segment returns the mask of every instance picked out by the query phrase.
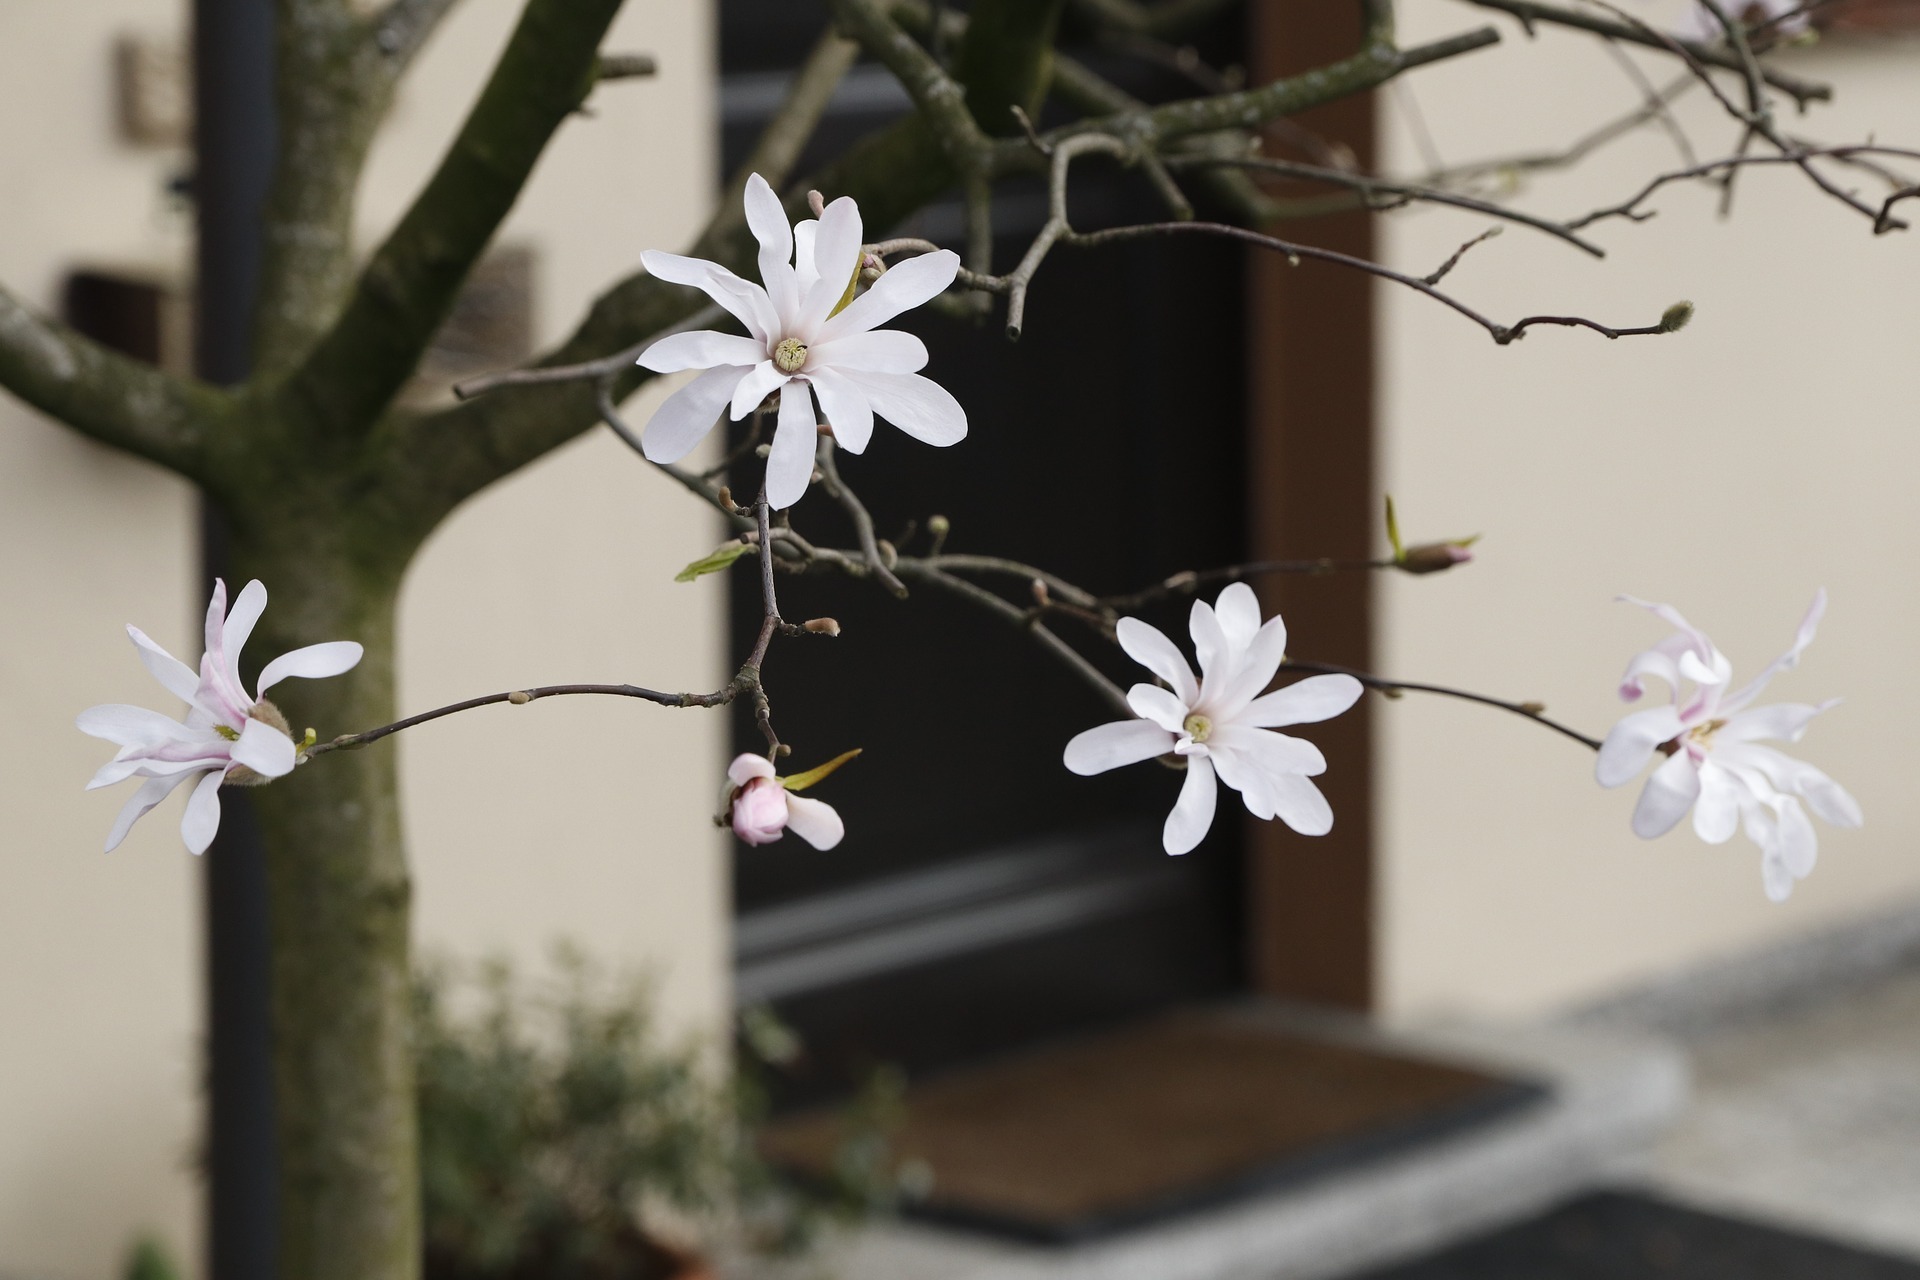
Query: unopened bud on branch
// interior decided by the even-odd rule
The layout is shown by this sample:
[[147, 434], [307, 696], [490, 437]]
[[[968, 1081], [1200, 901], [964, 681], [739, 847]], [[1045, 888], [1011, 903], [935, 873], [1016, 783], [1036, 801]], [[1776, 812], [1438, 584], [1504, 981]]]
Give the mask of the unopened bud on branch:
[[1692, 319], [1694, 312], [1694, 304], [1683, 300], [1672, 305], [1663, 312], [1659, 326], [1662, 332], [1673, 333], [1683, 329]]
[[1395, 567], [1409, 574], [1422, 575], [1443, 571], [1474, 559], [1470, 547], [1471, 539], [1417, 545], [1405, 549], [1395, 561]]
[[841, 627], [837, 620], [830, 617], [823, 617], [810, 619], [801, 624], [802, 629], [810, 633], [831, 636], [838, 636], [841, 632]]
[[517, 690], [508, 693], [508, 702], [513, 705], [524, 705], [533, 700], [531, 694], [523, 690]]

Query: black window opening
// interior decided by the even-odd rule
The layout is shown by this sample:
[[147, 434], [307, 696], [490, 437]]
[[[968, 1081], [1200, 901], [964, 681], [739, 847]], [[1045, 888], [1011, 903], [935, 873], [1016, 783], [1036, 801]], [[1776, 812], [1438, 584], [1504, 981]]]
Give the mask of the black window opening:
[[[1182, 778], [1150, 763], [1088, 780], [1067, 773], [1060, 754], [1072, 734], [1116, 717], [1111, 709], [1029, 639], [976, 607], [920, 589], [902, 604], [870, 584], [824, 575], [780, 576], [783, 611], [791, 620], [830, 615], [843, 625], [838, 639], [779, 641], [768, 667], [768, 688], [793, 772], [857, 746], [865, 753], [813, 793], [840, 808], [849, 832], [841, 847], [822, 854], [794, 838], [735, 852], [736, 994], [741, 1005], [766, 1004], [799, 1032], [808, 1052], [775, 1092], [786, 1105], [842, 1094], [882, 1063], [921, 1073], [1244, 986], [1241, 822], [1236, 796], [1223, 792], [1209, 840], [1182, 859], [1165, 855], [1159, 835]], [[967, 408], [970, 436], [950, 449], [926, 447], [881, 421], [865, 454], [839, 457], [840, 469], [890, 540], [920, 521], [903, 550], [926, 551], [925, 517], [948, 517], [947, 550], [1028, 560], [1103, 594], [1135, 590], [1177, 571], [1235, 561], [1245, 543], [1243, 257], [1233, 245], [1185, 238], [1054, 253], [1037, 276], [1021, 341], [1007, 341], [1000, 312], [978, 326], [923, 310], [892, 321], [927, 341], [932, 376]], [[825, 22], [824, 5], [723, 0], [721, 11], [723, 172], [738, 166]], [[799, 174], [905, 110], [907, 100], [882, 67], [863, 63], [846, 79]], [[1071, 209], [1084, 228], [1167, 216], [1142, 175], [1090, 157], [1076, 164]], [[1070, 30], [1062, 44], [1149, 101], [1193, 94], [1197, 87], [1137, 52], [1078, 47]], [[996, 269], [1018, 260], [1046, 214], [1043, 187], [1003, 185], [995, 203]], [[813, 541], [852, 546], [852, 529], [837, 506], [816, 491], [795, 510], [795, 525]], [[736, 653], [750, 646], [762, 614], [756, 575], [731, 576], [731, 640]], [[896, 231], [963, 247], [963, 212], [951, 197]], [[1054, 624], [1123, 687], [1148, 675], [1064, 618]], [[1185, 600], [1144, 614], [1187, 648]], [[734, 721], [735, 750], [764, 751], [764, 738], [744, 711]], [[993, 584], [1017, 600], [1023, 585]]]

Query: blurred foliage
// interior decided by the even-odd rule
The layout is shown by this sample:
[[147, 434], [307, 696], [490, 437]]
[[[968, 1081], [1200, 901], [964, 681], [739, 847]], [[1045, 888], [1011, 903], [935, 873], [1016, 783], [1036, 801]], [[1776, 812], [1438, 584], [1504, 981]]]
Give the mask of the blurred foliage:
[[181, 1280], [182, 1273], [166, 1249], [154, 1237], [146, 1236], [137, 1240], [129, 1251], [122, 1273], [124, 1280]]
[[443, 961], [426, 965], [416, 983], [416, 1043], [426, 1275], [429, 1280], [625, 1280], [673, 1274], [673, 1254], [658, 1239], [690, 1234], [763, 1253], [792, 1254], [805, 1250], [825, 1227], [891, 1208], [898, 1186], [884, 1130], [897, 1107], [897, 1086], [880, 1081], [852, 1111], [848, 1138], [829, 1186], [799, 1188], [765, 1164], [755, 1151], [751, 1132], [766, 1111], [760, 1073], [798, 1053], [796, 1038], [763, 1010], [742, 1017], [740, 1059], [729, 1079], [720, 1063], [691, 1044], [665, 1045], [652, 1024], [648, 983], [606, 978], [577, 949], [561, 948], [550, 980], [530, 983], [500, 959], [462, 968]]

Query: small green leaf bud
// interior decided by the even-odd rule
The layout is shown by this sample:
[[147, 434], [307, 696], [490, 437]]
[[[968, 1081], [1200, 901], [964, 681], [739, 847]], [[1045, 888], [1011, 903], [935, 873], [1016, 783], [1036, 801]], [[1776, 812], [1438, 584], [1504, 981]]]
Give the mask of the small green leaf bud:
[[1683, 329], [1692, 319], [1694, 312], [1694, 305], [1689, 301], [1682, 300], [1672, 305], [1663, 312], [1659, 326], [1662, 332], [1673, 333]]

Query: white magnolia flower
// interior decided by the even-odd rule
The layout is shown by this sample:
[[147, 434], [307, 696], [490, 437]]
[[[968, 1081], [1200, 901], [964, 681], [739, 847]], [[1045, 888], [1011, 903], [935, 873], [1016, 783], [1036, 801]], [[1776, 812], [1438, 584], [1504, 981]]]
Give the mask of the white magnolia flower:
[[1359, 682], [1346, 674], [1313, 676], [1261, 697], [1285, 657], [1286, 629], [1278, 615], [1264, 623], [1252, 588], [1236, 582], [1223, 590], [1212, 608], [1197, 599], [1191, 609], [1190, 628], [1203, 675], [1197, 682], [1181, 651], [1161, 631], [1134, 618], [1122, 618], [1115, 629], [1123, 650], [1169, 685], [1135, 684], [1126, 696], [1140, 719], [1111, 723], [1080, 733], [1065, 747], [1065, 766], [1083, 777], [1170, 753], [1186, 758], [1186, 776], [1178, 799], [1163, 829], [1163, 844], [1169, 854], [1184, 854], [1197, 846], [1210, 827], [1216, 807], [1216, 778], [1240, 792], [1250, 812], [1265, 820], [1277, 817], [1300, 834], [1323, 835], [1332, 827], [1332, 811], [1310, 777], [1324, 772], [1327, 764], [1319, 749], [1307, 741], [1272, 732], [1271, 728], [1323, 721], [1350, 708], [1363, 691]]
[[[76, 722], [80, 731], [115, 743], [122, 748], [88, 783], [89, 791], [137, 776], [146, 779], [120, 813], [105, 843], [109, 852], [122, 842], [133, 823], [186, 781], [197, 779], [182, 821], [181, 833], [191, 853], [202, 854], [216, 835], [221, 813], [217, 790], [223, 782], [249, 786], [285, 775], [294, 769], [298, 756], [284, 717], [271, 702], [248, 694], [238, 675], [238, 655], [264, 609], [268, 595], [259, 581], [248, 582], [227, 614], [225, 583], [216, 579], [205, 622], [205, 650], [198, 675], [134, 626], [126, 628], [146, 668], [166, 689], [190, 705], [184, 723], [142, 707], [114, 704], [93, 707], [81, 713]], [[319, 678], [340, 674], [356, 665], [364, 652], [358, 642], [340, 641], [307, 646], [276, 658], [262, 670], [256, 690], [260, 694], [287, 677]]]
[[800, 500], [812, 477], [817, 431], [815, 397], [839, 447], [856, 454], [867, 448], [876, 413], [915, 438], [939, 447], [954, 444], [967, 434], [966, 414], [950, 393], [918, 373], [929, 357], [919, 337], [876, 327], [938, 295], [954, 281], [960, 261], [947, 249], [912, 258], [887, 271], [859, 297], [851, 297], [863, 250], [861, 218], [854, 200], [843, 197], [827, 205], [820, 218], [789, 226], [781, 201], [757, 173], [746, 181], [746, 221], [759, 242], [759, 271], [765, 286], [751, 284], [716, 263], [657, 251], [642, 254], [647, 269], [658, 279], [700, 288], [747, 327], [749, 337], [704, 330], [673, 334], [653, 344], [639, 358], [640, 365], [661, 373], [698, 369], [706, 371], [666, 400], [647, 424], [642, 443], [647, 458], [665, 464], [684, 458], [704, 437], [724, 408], [738, 421], [778, 390], [779, 413], [766, 472], [768, 502], [777, 509]]
[[1675, 634], [1631, 660], [1618, 691], [1625, 702], [1642, 697], [1646, 678], [1657, 678], [1667, 685], [1671, 704], [1629, 714], [1608, 733], [1599, 753], [1595, 775], [1602, 786], [1617, 787], [1635, 778], [1658, 752], [1667, 757], [1646, 781], [1631, 821], [1636, 834], [1649, 839], [1666, 833], [1692, 808], [1696, 833], [1711, 844], [1725, 843], [1740, 827], [1763, 852], [1763, 880], [1768, 897], [1780, 901], [1814, 868], [1818, 839], [1801, 801], [1832, 825], [1860, 827], [1863, 815], [1856, 800], [1823, 772], [1760, 743], [1765, 738], [1797, 742], [1814, 716], [1837, 703], [1750, 706], [1773, 676], [1794, 667], [1812, 639], [1827, 602], [1822, 589], [1802, 621], [1792, 646], [1749, 683], [1729, 693], [1732, 665], [1708, 638], [1670, 606], [1621, 597], [1650, 611], [1677, 629]]
[[758, 754], [742, 753], [730, 764], [727, 775], [732, 786], [729, 798], [729, 822], [737, 837], [747, 844], [757, 846], [778, 841], [789, 828], [816, 849], [827, 850], [836, 846], [844, 836], [844, 824], [836, 811], [826, 803], [793, 793], [776, 773], [773, 763]]

